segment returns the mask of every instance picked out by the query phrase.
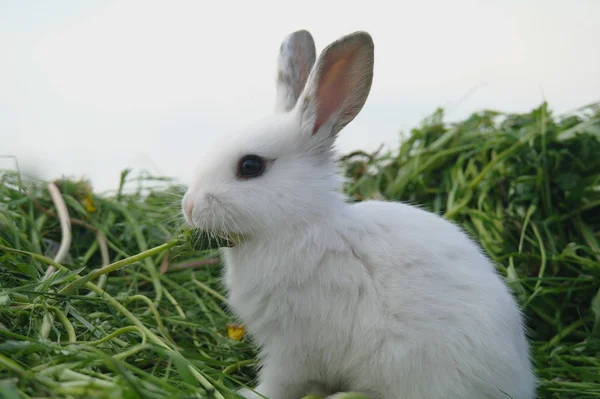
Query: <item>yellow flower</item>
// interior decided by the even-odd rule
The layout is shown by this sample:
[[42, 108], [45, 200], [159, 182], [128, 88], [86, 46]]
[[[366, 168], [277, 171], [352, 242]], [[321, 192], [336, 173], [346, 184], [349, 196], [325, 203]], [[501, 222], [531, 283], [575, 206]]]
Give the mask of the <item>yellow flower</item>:
[[91, 213], [96, 212], [96, 207], [95, 207], [92, 195], [91, 191], [90, 193], [89, 191], [87, 195], [83, 200], [83, 206], [84, 204], [86, 210]]
[[240, 324], [227, 324], [227, 331], [228, 335], [231, 339], [236, 341], [240, 341], [243, 339], [245, 332], [245, 326], [244, 326]]

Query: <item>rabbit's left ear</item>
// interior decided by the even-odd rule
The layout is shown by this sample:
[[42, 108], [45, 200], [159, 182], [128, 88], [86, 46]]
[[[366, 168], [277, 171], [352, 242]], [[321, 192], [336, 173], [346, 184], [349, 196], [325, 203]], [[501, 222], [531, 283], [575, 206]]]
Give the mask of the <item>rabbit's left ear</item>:
[[344, 127], [353, 120], [360, 111], [365, 103], [372, 85], [374, 64], [374, 46], [372, 38], [368, 33], [360, 31], [346, 36], [331, 44], [323, 51], [311, 73], [303, 93], [297, 105], [301, 118], [301, 123], [309, 129], [314, 136], [320, 131], [319, 136], [328, 137], [334, 136]]
[[299, 97], [303, 90], [311, 70], [316, 60], [316, 51], [314, 41], [310, 33], [305, 30], [299, 30], [287, 36], [281, 44], [278, 62], [276, 110], [278, 112], [288, 112], [294, 107]]

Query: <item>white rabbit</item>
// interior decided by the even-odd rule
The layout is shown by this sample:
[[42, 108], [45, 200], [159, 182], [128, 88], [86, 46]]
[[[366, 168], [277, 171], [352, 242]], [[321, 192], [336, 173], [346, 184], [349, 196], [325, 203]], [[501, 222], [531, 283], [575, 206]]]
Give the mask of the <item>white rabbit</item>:
[[[241, 318], [260, 350], [259, 383], [255, 391], [270, 399], [296, 399], [311, 393], [329, 395], [344, 391], [361, 392], [373, 399], [433, 399], [534, 398], [536, 386], [520, 309], [494, 267], [476, 244], [455, 225], [431, 213], [402, 203], [371, 201], [349, 204], [341, 193], [342, 174], [338, 170], [333, 150], [335, 137], [362, 109], [371, 87], [374, 61], [374, 45], [368, 32], [352, 33], [326, 47], [313, 68], [315, 54], [313, 38], [307, 31], [297, 31], [286, 38], [280, 52], [276, 113], [257, 125], [227, 139], [203, 160], [181, 204], [188, 224], [221, 236], [236, 237], [236, 245], [223, 251], [230, 308]], [[246, 388], [239, 393], [248, 398], [262, 397]]]

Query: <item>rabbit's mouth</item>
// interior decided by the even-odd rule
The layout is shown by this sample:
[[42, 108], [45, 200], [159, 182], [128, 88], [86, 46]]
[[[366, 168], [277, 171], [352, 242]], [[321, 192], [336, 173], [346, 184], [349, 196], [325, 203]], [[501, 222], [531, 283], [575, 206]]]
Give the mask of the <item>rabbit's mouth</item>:
[[246, 237], [242, 234], [236, 233], [230, 232], [232, 233], [214, 232], [212, 233], [221, 239], [225, 240], [233, 246], [240, 244], [246, 240]]
[[246, 239], [246, 237], [244, 235], [236, 233], [229, 233], [227, 239], [235, 245], [237, 245], [245, 241]]
[[213, 231], [209, 233], [220, 239], [225, 241], [227, 243], [226, 247], [232, 247], [238, 245], [242, 243], [247, 239], [245, 235], [239, 233], [229, 232], [221, 232]]
[[192, 229], [191, 234], [190, 241], [195, 249], [199, 251], [221, 248], [232, 248], [246, 241], [247, 238], [241, 234], [216, 232], [202, 229]]

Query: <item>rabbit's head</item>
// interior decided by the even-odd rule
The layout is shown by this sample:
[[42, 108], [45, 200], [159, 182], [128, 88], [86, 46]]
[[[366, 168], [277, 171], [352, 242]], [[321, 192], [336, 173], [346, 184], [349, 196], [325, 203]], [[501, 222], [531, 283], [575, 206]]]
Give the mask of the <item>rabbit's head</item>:
[[344, 37], [326, 47], [315, 64], [315, 48], [313, 39], [307, 31], [302, 30], [290, 34], [281, 45], [278, 68], [275, 112], [261, 122], [240, 132], [212, 150], [198, 167], [193, 180], [183, 199], [182, 206], [186, 221], [193, 226], [218, 234], [250, 236], [277, 230], [282, 226], [297, 226], [328, 215], [342, 204], [338, 191], [343, 176], [338, 173], [332, 149], [335, 138], [341, 129], [354, 119], [365, 103], [372, 83], [374, 55], [374, 46], [370, 35], [364, 32], [357, 32]]

